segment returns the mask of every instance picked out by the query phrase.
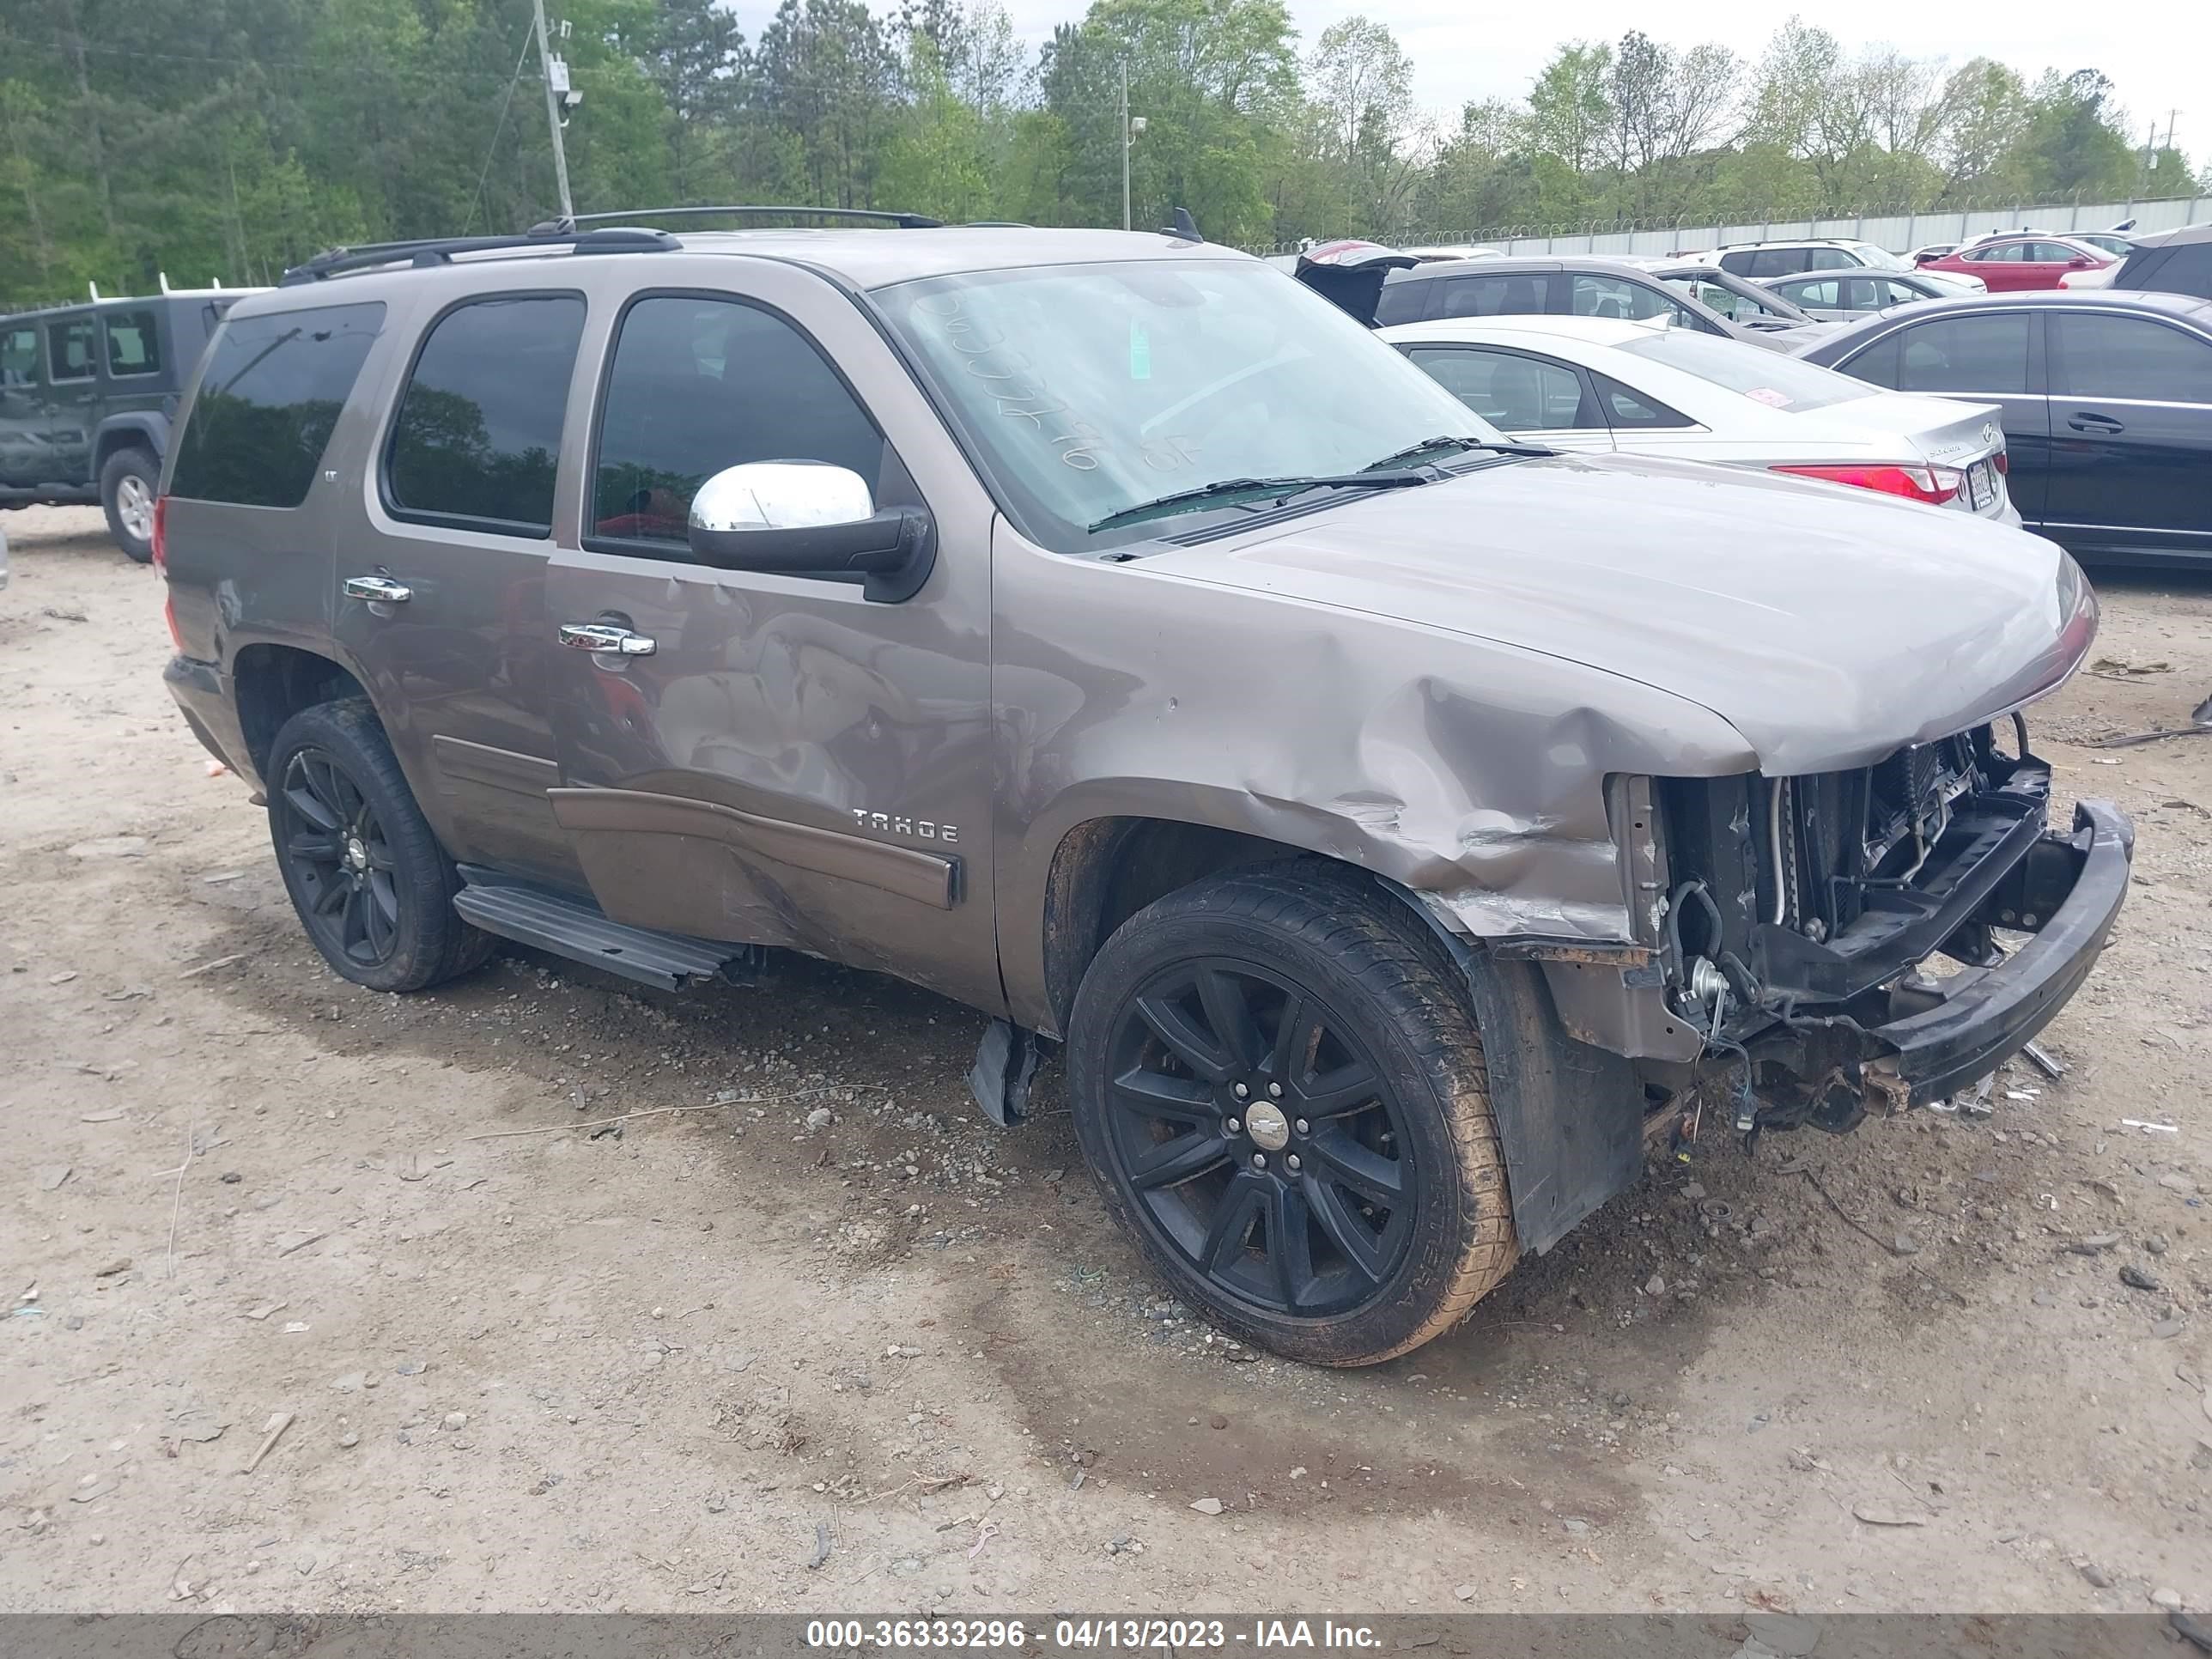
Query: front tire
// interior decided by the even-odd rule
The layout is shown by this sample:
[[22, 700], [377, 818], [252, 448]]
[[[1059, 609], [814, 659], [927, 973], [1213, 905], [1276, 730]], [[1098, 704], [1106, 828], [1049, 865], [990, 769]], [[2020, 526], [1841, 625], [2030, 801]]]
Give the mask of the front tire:
[[1291, 866], [1208, 879], [1163, 898], [1127, 921], [1098, 953], [1079, 993], [1069, 1035], [1066, 1070], [1077, 1131], [1109, 1208], [1172, 1287], [1232, 1334], [1300, 1361], [1343, 1366], [1374, 1364], [1408, 1352], [1458, 1322], [1514, 1265], [1516, 1250], [1479, 1037], [1457, 971], [1419, 919], [1369, 880], [1321, 866]]
[[313, 706], [294, 714], [279, 730], [264, 767], [272, 842], [285, 884], [309, 938], [336, 972], [371, 989], [398, 993], [425, 988], [477, 966], [489, 957], [496, 941], [464, 921], [451, 902], [462, 884], [412, 796], [370, 703], [356, 697]]
[[143, 565], [151, 560], [154, 507], [161, 465], [148, 450], [132, 446], [115, 451], [101, 466], [100, 477], [100, 498], [112, 538], [130, 559]]

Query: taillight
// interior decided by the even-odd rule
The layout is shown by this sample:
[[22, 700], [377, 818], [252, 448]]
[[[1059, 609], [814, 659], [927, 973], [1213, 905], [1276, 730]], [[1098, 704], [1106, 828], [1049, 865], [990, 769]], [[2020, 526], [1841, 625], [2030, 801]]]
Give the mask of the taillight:
[[1885, 465], [1780, 465], [1771, 471], [1868, 489], [1939, 506], [1954, 499], [1964, 487], [1965, 475], [1959, 468]]
[[2008, 454], [2005, 448], [2001, 447], [1991, 454], [1990, 459], [1996, 472], [2001, 475], [2008, 475]]
[[[166, 521], [167, 496], [157, 496], [154, 507], [150, 542], [152, 566], [166, 578], [167, 551], [166, 542]], [[173, 590], [165, 591], [163, 617], [174, 647], [180, 653], [184, 652], [185, 644], [174, 615]]]

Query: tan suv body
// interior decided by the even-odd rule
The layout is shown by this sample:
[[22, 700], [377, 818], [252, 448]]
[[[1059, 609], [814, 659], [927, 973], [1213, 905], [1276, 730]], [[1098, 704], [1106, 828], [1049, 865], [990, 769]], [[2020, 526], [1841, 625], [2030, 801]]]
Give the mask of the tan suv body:
[[[308, 932], [342, 974], [408, 990], [466, 969], [505, 936], [661, 986], [753, 973], [780, 947], [900, 975], [989, 1015], [974, 1085], [994, 1117], [1019, 1117], [1041, 1041], [1065, 1041], [1071, 1105], [1108, 1201], [1176, 1289], [1235, 1331], [1302, 1358], [1354, 1364], [1402, 1352], [1455, 1321], [1510, 1267], [1634, 1179], [1650, 1134], [1850, 1125], [1970, 1083], [2029, 1040], [2090, 969], [2125, 890], [2130, 830], [2103, 805], [2046, 831], [2047, 779], [2014, 712], [2073, 672], [2094, 632], [2094, 599], [2063, 551], [2019, 532], [1856, 492], [1631, 458], [1553, 457], [1509, 443], [1335, 308], [1255, 261], [1180, 237], [975, 228], [672, 235], [635, 228], [328, 258], [234, 309], [210, 351], [164, 478], [159, 532], [179, 649], [167, 678], [194, 730], [269, 799], [274, 848]], [[1915, 970], [1939, 950], [1973, 964], [1946, 981]]]

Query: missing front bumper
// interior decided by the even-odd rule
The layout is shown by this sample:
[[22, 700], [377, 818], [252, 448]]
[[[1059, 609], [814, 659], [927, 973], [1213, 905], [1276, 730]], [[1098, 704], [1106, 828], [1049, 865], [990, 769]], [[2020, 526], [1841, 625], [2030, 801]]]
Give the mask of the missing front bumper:
[[[2045, 832], [1960, 921], [1944, 948], [1964, 959], [1989, 958], [1942, 979], [1910, 972], [1853, 999], [1848, 1012], [1786, 1019], [1751, 1046], [1759, 1126], [1784, 1129], [1807, 1124], [1838, 1133], [1855, 1127], [1869, 1110], [1891, 1114], [1945, 1097], [1990, 1074], [2036, 1036], [2071, 997], [2095, 965], [2126, 896], [2133, 846], [2133, 826], [2109, 801], [2079, 803], [2070, 833]], [[1990, 929], [2031, 933], [2031, 939], [2008, 956], [1990, 948]]]
[[1985, 926], [2036, 928], [2029, 941], [1996, 966], [1966, 969], [1945, 980], [1920, 983], [1893, 995], [1912, 1007], [1885, 1024], [1863, 1028], [1870, 1049], [1861, 1071], [1869, 1097], [1893, 1109], [1943, 1097], [1988, 1075], [2038, 1034], [2069, 1000], [2094, 968], [2126, 898], [2134, 840], [2131, 822], [2110, 801], [2079, 802], [2070, 836], [2047, 835], [1984, 908], [1979, 921]]

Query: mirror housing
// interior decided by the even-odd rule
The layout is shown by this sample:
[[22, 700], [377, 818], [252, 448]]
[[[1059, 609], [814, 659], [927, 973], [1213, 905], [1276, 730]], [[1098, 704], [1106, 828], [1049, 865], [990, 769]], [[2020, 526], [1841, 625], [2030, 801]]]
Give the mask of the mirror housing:
[[695, 493], [690, 515], [688, 543], [696, 558], [714, 568], [860, 581], [868, 601], [902, 602], [920, 590], [934, 567], [934, 523], [925, 509], [909, 507], [876, 511], [866, 481], [848, 469], [811, 460], [744, 463], [714, 474]]

